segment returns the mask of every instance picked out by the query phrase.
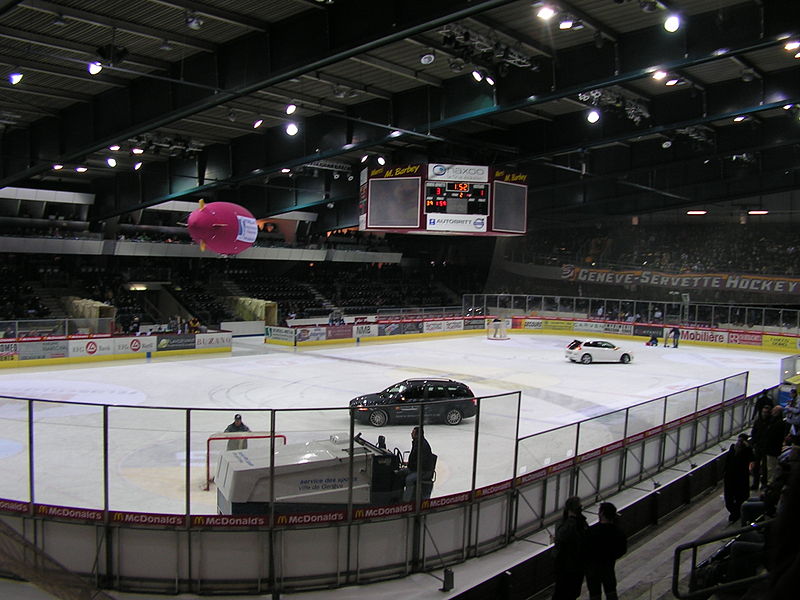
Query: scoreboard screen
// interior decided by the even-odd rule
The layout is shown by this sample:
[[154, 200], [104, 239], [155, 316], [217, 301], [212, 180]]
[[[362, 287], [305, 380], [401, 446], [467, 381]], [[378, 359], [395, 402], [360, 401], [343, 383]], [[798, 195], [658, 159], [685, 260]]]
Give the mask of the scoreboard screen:
[[437, 182], [429, 181], [425, 183], [425, 194], [424, 209], [425, 213], [436, 213], [460, 215], [488, 215], [489, 199], [489, 184], [483, 183], [448, 181]]

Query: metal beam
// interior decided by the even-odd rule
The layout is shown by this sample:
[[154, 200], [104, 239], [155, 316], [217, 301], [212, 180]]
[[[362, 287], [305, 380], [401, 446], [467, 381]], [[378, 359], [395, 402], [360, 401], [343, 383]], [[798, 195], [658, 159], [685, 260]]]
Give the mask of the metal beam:
[[173, 32], [158, 29], [90, 12], [68, 7], [43, 0], [23, 0], [19, 6], [45, 13], [62, 16], [89, 24], [111, 28], [157, 40], [168, 40], [172, 43], [196, 50], [208, 52], [216, 52], [217, 45], [197, 38], [184, 35], [177, 35]]
[[261, 32], [269, 32], [269, 24], [258, 19], [192, 0], [181, 0], [180, 2], [165, 0], [150, 0], [148, 1], [182, 10], [190, 10], [194, 12], [221, 22], [251, 30]]
[[391, 92], [377, 88], [372, 86], [336, 76], [332, 76], [321, 72], [317, 72], [312, 74], [304, 74], [300, 77], [323, 82], [333, 85], [343, 86], [384, 100], [391, 100], [392, 96]]
[[50, 64], [29, 60], [22, 58], [4, 56], [0, 55], [0, 64], [15, 66], [24, 70], [42, 73], [80, 81], [86, 83], [90, 82], [113, 87], [124, 88], [129, 84], [129, 81], [111, 76], [103, 75], [102, 77], [92, 76], [85, 70], [69, 69]]
[[414, 70], [380, 58], [368, 55], [364, 55], [357, 57], [351, 57], [350, 60], [362, 64], [368, 65], [396, 75], [437, 87], [442, 87], [442, 80], [422, 72]]
[[71, 102], [90, 102], [93, 98], [91, 95], [73, 92], [67, 92], [47, 87], [27, 84], [22, 86], [18, 85], [5, 88], [6, 98], [16, 93], [21, 94], [28, 94], [70, 101]]

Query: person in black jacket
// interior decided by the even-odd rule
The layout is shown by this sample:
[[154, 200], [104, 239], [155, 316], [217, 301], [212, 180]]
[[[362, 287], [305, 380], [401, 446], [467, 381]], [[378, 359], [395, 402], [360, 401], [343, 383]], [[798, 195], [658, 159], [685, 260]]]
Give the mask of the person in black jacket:
[[767, 480], [772, 481], [779, 473], [778, 458], [782, 453], [784, 445], [789, 429], [788, 425], [783, 419], [783, 407], [779, 405], [775, 405], [771, 410], [770, 420], [767, 426], [764, 439], [764, 449], [766, 457], [767, 469]]
[[605, 593], [607, 600], [617, 600], [617, 583], [615, 573], [615, 562], [627, 552], [627, 537], [618, 525], [618, 514], [615, 505], [609, 502], [603, 502], [599, 506], [597, 523], [589, 528], [587, 534], [586, 581], [590, 596], [590, 600], [598, 600], [602, 597], [601, 588]]
[[405, 488], [403, 494], [403, 502], [409, 502], [415, 499], [416, 493], [416, 485], [419, 479], [418, 470], [418, 466], [423, 479], [427, 476], [432, 475], [433, 468], [433, 454], [429, 444], [422, 434], [419, 427], [414, 427], [411, 432], [412, 442], [412, 447], [407, 462], [407, 472], [405, 476]]
[[751, 471], [752, 475], [752, 479], [751, 490], [757, 490], [760, 482], [762, 487], [766, 487], [768, 478], [768, 474], [766, 454], [767, 438], [767, 433], [771, 419], [771, 406], [764, 405], [753, 423], [750, 436], [751, 442], [755, 457]]
[[739, 520], [741, 512], [741, 506], [749, 497], [749, 471], [750, 463], [754, 461], [755, 456], [749, 444], [748, 435], [743, 433], [739, 435], [736, 443], [732, 445], [726, 454], [724, 461], [724, 492], [725, 506], [729, 513], [729, 522], [733, 523]]
[[554, 540], [555, 572], [555, 582], [553, 600], [575, 600], [580, 596], [584, 575], [584, 565], [586, 553], [586, 538], [588, 526], [585, 518], [582, 513], [581, 501], [576, 495], [566, 500], [562, 518], [556, 529]]

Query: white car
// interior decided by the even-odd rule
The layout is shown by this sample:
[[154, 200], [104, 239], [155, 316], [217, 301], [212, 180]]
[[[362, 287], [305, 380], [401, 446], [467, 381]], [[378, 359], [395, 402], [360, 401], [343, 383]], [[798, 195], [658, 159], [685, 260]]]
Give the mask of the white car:
[[616, 345], [611, 342], [603, 340], [573, 340], [567, 347], [565, 354], [566, 358], [573, 362], [580, 362], [584, 364], [589, 364], [593, 362], [620, 362], [627, 365], [633, 358], [633, 353]]

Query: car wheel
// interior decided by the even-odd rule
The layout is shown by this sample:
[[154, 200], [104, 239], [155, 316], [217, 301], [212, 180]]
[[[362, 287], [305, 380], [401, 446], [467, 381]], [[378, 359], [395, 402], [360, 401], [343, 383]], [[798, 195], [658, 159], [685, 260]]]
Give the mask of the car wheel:
[[630, 363], [631, 359], [630, 355], [626, 354], [623, 354], [620, 359], [620, 361], [621, 363], [626, 364]]
[[592, 362], [592, 357], [590, 354], [586, 353], [581, 356], [581, 363], [586, 364], [591, 364]]
[[370, 413], [369, 418], [369, 423], [376, 427], [381, 427], [387, 424], [389, 420], [388, 416], [386, 412], [382, 410], [375, 410]]
[[463, 419], [463, 415], [461, 411], [457, 408], [451, 408], [446, 411], [444, 418], [444, 422], [449, 425], [458, 425]]

